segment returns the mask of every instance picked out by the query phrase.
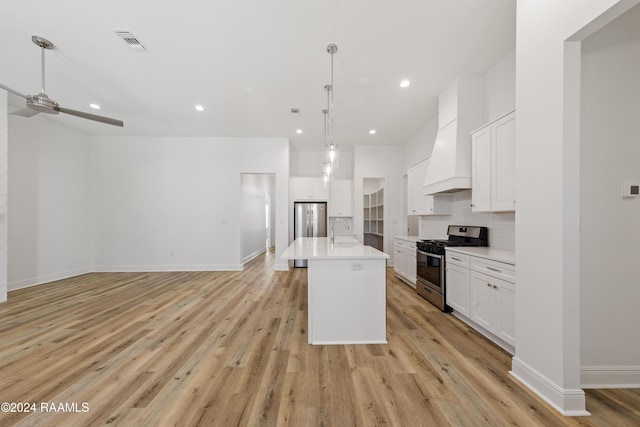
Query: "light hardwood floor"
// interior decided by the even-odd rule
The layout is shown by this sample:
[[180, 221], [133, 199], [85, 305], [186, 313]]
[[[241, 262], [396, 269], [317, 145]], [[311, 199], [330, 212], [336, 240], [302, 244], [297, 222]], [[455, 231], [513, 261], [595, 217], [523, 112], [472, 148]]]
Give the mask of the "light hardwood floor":
[[[306, 269], [273, 272], [273, 252], [252, 261], [243, 272], [99, 273], [89, 274], [9, 293], [9, 302], [0, 305], [0, 401], [36, 403], [38, 409], [32, 413], [0, 413], [0, 426], [87, 426], [108, 424], [121, 426], [170, 425], [189, 426], [278, 425], [301, 426], [505, 426], [640, 426], [640, 390], [587, 391], [587, 405], [592, 417], [564, 418], [509, 377], [510, 356], [452, 316], [441, 313], [417, 295], [388, 269], [387, 345], [311, 346], [307, 344]], [[41, 402], [77, 404], [76, 412], [43, 412]]]

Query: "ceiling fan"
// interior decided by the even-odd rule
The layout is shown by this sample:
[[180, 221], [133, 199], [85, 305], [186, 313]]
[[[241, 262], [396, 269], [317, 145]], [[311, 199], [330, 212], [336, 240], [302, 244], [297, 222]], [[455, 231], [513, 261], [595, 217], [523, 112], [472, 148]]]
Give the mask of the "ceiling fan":
[[0, 83], [0, 87], [15, 95], [25, 99], [27, 108], [16, 111], [10, 114], [26, 117], [30, 117], [41, 112], [53, 114], [63, 113], [107, 124], [123, 127], [123, 121], [106, 117], [74, 110], [62, 107], [56, 102], [48, 97], [45, 91], [45, 49], [52, 49], [54, 45], [48, 40], [38, 36], [32, 36], [32, 41], [41, 48], [42, 87], [41, 91], [36, 95], [25, 95]]

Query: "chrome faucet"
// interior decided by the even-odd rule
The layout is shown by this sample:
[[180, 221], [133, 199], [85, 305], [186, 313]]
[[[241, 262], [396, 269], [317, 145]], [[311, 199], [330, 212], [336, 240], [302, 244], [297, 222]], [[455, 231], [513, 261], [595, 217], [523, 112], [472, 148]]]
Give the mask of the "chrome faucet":
[[331, 223], [330, 236], [330, 243], [333, 244], [335, 243], [335, 234], [334, 229], [335, 225], [339, 220], [344, 226], [346, 231], [350, 231], [349, 225], [341, 218], [336, 218], [332, 224]]

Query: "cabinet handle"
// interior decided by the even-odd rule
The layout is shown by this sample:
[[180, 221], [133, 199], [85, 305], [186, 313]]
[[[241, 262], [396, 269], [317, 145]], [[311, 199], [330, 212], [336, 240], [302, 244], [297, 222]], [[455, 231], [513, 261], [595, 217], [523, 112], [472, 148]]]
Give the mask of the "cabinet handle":
[[498, 286], [496, 285], [492, 285], [491, 283], [487, 283], [487, 285], [489, 288], [498, 289]]
[[501, 273], [502, 271], [499, 269], [493, 268], [489, 266], [486, 266], [487, 269], [495, 272]]
[[462, 262], [462, 260], [458, 258], [454, 257], [451, 257], [452, 260], [458, 261]]
[[470, 204], [471, 207], [475, 207], [475, 204]]

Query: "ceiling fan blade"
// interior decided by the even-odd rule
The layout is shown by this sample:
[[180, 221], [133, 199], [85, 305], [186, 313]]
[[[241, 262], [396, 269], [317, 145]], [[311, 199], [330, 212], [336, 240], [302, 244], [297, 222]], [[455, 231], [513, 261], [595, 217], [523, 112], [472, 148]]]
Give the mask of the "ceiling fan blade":
[[99, 122], [116, 126], [123, 127], [123, 121], [102, 116], [92, 114], [74, 110], [61, 107], [55, 107], [56, 110], [62, 113], [68, 114], [87, 119], [92, 120]]
[[23, 98], [26, 99], [27, 97], [23, 94], [17, 91], [2, 84], [0, 84], [0, 88], [4, 89], [13, 94]]
[[39, 111], [29, 108], [25, 108], [23, 109], [17, 110], [9, 114], [13, 115], [25, 117], [31, 117], [39, 113]]

